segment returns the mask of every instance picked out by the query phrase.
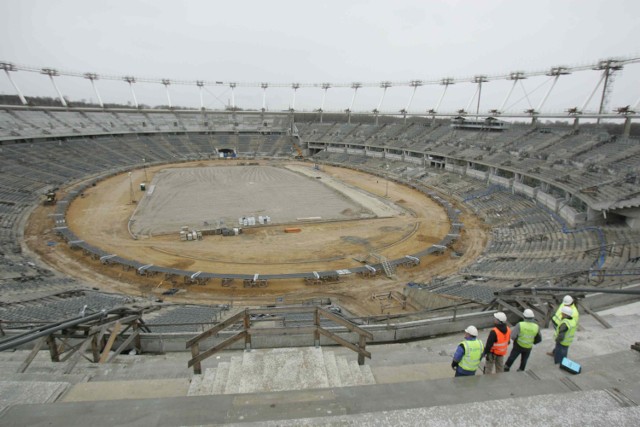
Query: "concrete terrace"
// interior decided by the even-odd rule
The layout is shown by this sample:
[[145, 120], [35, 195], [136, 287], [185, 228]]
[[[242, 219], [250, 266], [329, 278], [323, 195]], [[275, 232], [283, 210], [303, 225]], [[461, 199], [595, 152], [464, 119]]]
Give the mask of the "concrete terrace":
[[[461, 334], [405, 343], [370, 346], [373, 358], [364, 366], [357, 366], [355, 354], [345, 349], [333, 347], [227, 351], [203, 363], [203, 375], [192, 375], [185, 362], [191, 357], [186, 352], [152, 356], [120, 355], [114, 364], [104, 365], [80, 363], [72, 374], [63, 375], [42, 351], [25, 374], [13, 374], [26, 355], [25, 351], [0, 353], [3, 377], [0, 381], [0, 424], [13, 426], [112, 425], [168, 426], [187, 425], [306, 425], [321, 426], [370, 425], [490, 425], [494, 424], [541, 425], [636, 425], [640, 414], [640, 353], [629, 348], [640, 337], [640, 302], [598, 313], [613, 327], [607, 330], [591, 316], [583, 314], [576, 339], [568, 354], [584, 366], [581, 375], [572, 375], [557, 368], [546, 354], [553, 344], [551, 330], [543, 329], [543, 342], [534, 349], [526, 371], [454, 380], [449, 364]], [[489, 330], [481, 330], [480, 338], [485, 340]]]

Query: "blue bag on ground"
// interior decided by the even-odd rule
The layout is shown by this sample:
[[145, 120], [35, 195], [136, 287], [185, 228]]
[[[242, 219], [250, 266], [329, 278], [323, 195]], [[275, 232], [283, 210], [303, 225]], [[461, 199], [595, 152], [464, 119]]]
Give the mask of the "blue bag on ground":
[[582, 368], [580, 364], [571, 360], [566, 357], [562, 359], [561, 365], [561, 369], [562, 369], [569, 372], [573, 374], [578, 374], [580, 373]]

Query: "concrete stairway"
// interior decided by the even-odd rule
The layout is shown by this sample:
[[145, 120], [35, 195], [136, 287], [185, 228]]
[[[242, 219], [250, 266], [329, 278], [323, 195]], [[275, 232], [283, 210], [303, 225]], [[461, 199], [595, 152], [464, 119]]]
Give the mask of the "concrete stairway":
[[[454, 379], [449, 363], [462, 334], [406, 343], [370, 346], [373, 358], [363, 367], [357, 365], [355, 354], [341, 347], [280, 349], [224, 352], [203, 362], [204, 374], [194, 377], [185, 365], [191, 354], [185, 352], [158, 356], [120, 356], [115, 365], [78, 364], [78, 371], [66, 376], [52, 368], [46, 354], [39, 355], [33, 363], [33, 372], [10, 374], [26, 355], [0, 353], [0, 404], [0, 425], [24, 426], [111, 425], [157, 426], [218, 425], [294, 426], [409, 425], [601, 425], [636, 426], [640, 415], [640, 353], [628, 348], [640, 337], [640, 303], [629, 309], [601, 313], [614, 329], [605, 329], [590, 316], [581, 315], [581, 328], [570, 350], [570, 356], [584, 365], [581, 375], [572, 375], [559, 369], [545, 353], [552, 347], [552, 331], [543, 329], [543, 342], [534, 349], [526, 371]], [[32, 390], [43, 389], [41, 397], [29, 398]], [[488, 333], [485, 329], [480, 335], [484, 341]]]
[[283, 348], [245, 351], [241, 356], [233, 356], [229, 362], [219, 362], [216, 368], [207, 368], [203, 375], [194, 375], [188, 392], [188, 396], [222, 394], [253, 393], [326, 388], [374, 384], [375, 380], [369, 365], [358, 365], [354, 355], [349, 360], [347, 356], [336, 356], [334, 352], [311, 347], [309, 348]]

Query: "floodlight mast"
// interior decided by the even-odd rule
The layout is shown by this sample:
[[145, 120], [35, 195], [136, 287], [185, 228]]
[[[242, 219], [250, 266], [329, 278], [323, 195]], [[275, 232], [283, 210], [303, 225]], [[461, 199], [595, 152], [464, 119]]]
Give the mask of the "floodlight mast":
[[319, 111], [320, 113], [320, 123], [323, 123], [323, 117], [324, 105], [326, 97], [327, 92], [331, 85], [330, 83], [322, 83], [321, 87], [323, 90], [323, 94]]
[[269, 83], [261, 83], [261, 87], [263, 90], [262, 110], [262, 112], [265, 112], [266, 110], [266, 91], [269, 85], [267, 84]]
[[167, 97], [168, 101], [168, 105], [171, 110], [172, 108], [172, 104], [170, 96], [169, 87], [171, 83], [172, 82], [168, 79], [162, 79], [162, 83], [165, 87]]
[[135, 108], [138, 109], [139, 107], [136, 95], [132, 84], [136, 82], [136, 80], [134, 77], [130, 76], [126, 76], [122, 79], [125, 81], [129, 84], [133, 99]]
[[455, 80], [452, 78], [443, 78], [440, 83], [440, 84], [444, 86], [444, 89], [442, 94], [435, 108], [429, 111], [432, 112], [434, 124], [435, 122], [435, 115], [439, 110], [441, 104], [446, 94], [447, 90], [449, 86], [455, 83]]
[[237, 83], [233, 82], [228, 84], [231, 90], [231, 108], [234, 112], [236, 108], [235, 103], [235, 97], [234, 92], [235, 88], [237, 85]]
[[413, 90], [406, 107], [399, 112], [403, 113], [404, 119], [405, 124], [406, 122], [406, 117], [418, 87], [423, 85], [421, 84], [423, 84], [421, 80], [412, 80], [409, 85], [414, 88], [413, 89]]
[[346, 111], [348, 116], [348, 124], [351, 124], [351, 115], [352, 109], [357, 93], [358, 89], [363, 85], [359, 82], [356, 82], [352, 83], [351, 88], [354, 89], [354, 93], [349, 107]]
[[[622, 63], [614, 59], [610, 59], [608, 60], [604, 60], [599, 62], [598, 66], [593, 69], [596, 70], [602, 70], [603, 74], [601, 79], [604, 78], [604, 82], [599, 108], [598, 113], [599, 115], [603, 114], [608, 99], [607, 99], [611, 89], [610, 86], [613, 82], [614, 75], [615, 71], [622, 70], [623, 66]], [[602, 118], [598, 117], [596, 124], [600, 123], [601, 119]]]
[[93, 89], [95, 94], [96, 94], [99, 104], [101, 108], [105, 108], [101, 97], [95, 84], [95, 80], [98, 80], [98, 75], [95, 73], [85, 73], [84, 76], [86, 79], [90, 80]]
[[0, 62], [0, 68], [4, 70], [10, 82], [14, 88], [17, 93], [19, 98], [23, 105], [27, 105], [28, 103], [17, 85], [13, 80], [11, 76], [10, 71], [17, 71], [17, 68], [12, 63]]
[[382, 104], [386, 94], [387, 89], [393, 85], [390, 81], [384, 81], [380, 83], [380, 88], [384, 89], [380, 99], [380, 100], [377, 106], [373, 111], [375, 115], [375, 124], [377, 127], [378, 123], [378, 117], [380, 110]]
[[291, 106], [290, 111], [295, 111], [295, 107], [296, 95], [297, 91], [300, 87], [300, 84], [298, 83], [293, 83], [291, 86], [293, 90], [293, 94]]
[[200, 109], [204, 111], [203, 93], [204, 82], [202, 81], [196, 81], [196, 84], [199, 89], [200, 103]]
[[478, 94], [477, 101], [476, 116], [476, 120], [478, 119], [480, 106], [481, 98], [482, 83], [487, 82], [488, 82], [487, 76], [481, 75], [479, 75], [474, 77], [473, 82], [478, 84], [477, 92]]
[[56, 91], [57, 92], [62, 105], [67, 108], [67, 104], [61, 92], [57, 86], [54, 79], [52, 78], [55, 76], [59, 76], [59, 72], [57, 70], [48, 68], [45, 68], [41, 69], [41, 74], [43, 74], [48, 75]]
[[511, 72], [508, 79], [514, 81], [508, 93], [496, 113], [500, 114], [503, 112], [507, 102], [511, 96], [514, 89], [517, 84], [520, 80], [526, 79], [525, 73], [520, 71]]
[[553, 82], [551, 86], [543, 98], [538, 106], [535, 111], [536, 114], [541, 111], [543, 106], [554, 88], [558, 80], [561, 75], [566, 75], [571, 74], [566, 67], [558, 66], [560, 67], [554, 67], [545, 75], [552, 77], [554, 77]]

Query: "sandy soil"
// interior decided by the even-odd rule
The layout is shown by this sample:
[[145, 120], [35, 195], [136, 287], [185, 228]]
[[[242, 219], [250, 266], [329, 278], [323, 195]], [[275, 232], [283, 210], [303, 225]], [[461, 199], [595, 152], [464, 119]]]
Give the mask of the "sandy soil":
[[[371, 175], [346, 169], [323, 166], [323, 175], [356, 191], [348, 196], [356, 200], [358, 194], [369, 193], [387, 205], [400, 206], [391, 217], [303, 224], [301, 233], [289, 234], [283, 232], [283, 225], [256, 228], [236, 237], [206, 236], [203, 241], [189, 242], [179, 241], [177, 234], [133, 240], [127, 228], [128, 220], [137, 206], [132, 200], [131, 184], [127, 174], [111, 177], [88, 190], [71, 205], [67, 217], [68, 224], [75, 233], [88, 242], [118, 255], [146, 263], [196, 271], [262, 274], [346, 269], [363, 265], [354, 259], [365, 257], [374, 252], [391, 259], [413, 253], [439, 241], [448, 232], [449, 224], [445, 212], [439, 205], [415, 190]], [[273, 303], [279, 297], [286, 303], [329, 297], [356, 315], [403, 312], [400, 306], [380, 309], [390, 303], [387, 299], [371, 298], [373, 294], [402, 291], [407, 281], [423, 281], [453, 273], [479, 256], [487, 242], [487, 233], [482, 222], [464, 211], [461, 219], [465, 225], [461, 240], [453, 248], [464, 256], [454, 259], [448, 254], [423, 258], [419, 267], [398, 269], [396, 281], [380, 275], [367, 279], [356, 275], [342, 276], [340, 282], [313, 286], [307, 285], [301, 280], [272, 280], [267, 288], [245, 288], [237, 281], [224, 288], [217, 279], [203, 286], [173, 283], [160, 276], [142, 277], [116, 266], [105, 266], [62, 243], [51, 247], [47, 241], [59, 241], [51, 229], [54, 225], [49, 215], [55, 208], [42, 206], [34, 210], [25, 230], [25, 240], [29, 248], [57, 270], [93, 284], [104, 290], [156, 297], [167, 287], [183, 287], [184, 291], [165, 299], [176, 302], [225, 303], [248, 305]], [[135, 186], [146, 179], [144, 171], [132, 171], [131, 180], [134, 184], [133, 199], [140, 198], [142, 194]], [[171, 167], [231, 166], [234, 162], [212, 161], [175, 165]], [[147, 168], [148, 178], [168, 167]], [[310, 167], [308, 162], [291, 166], [292, 171]]]

